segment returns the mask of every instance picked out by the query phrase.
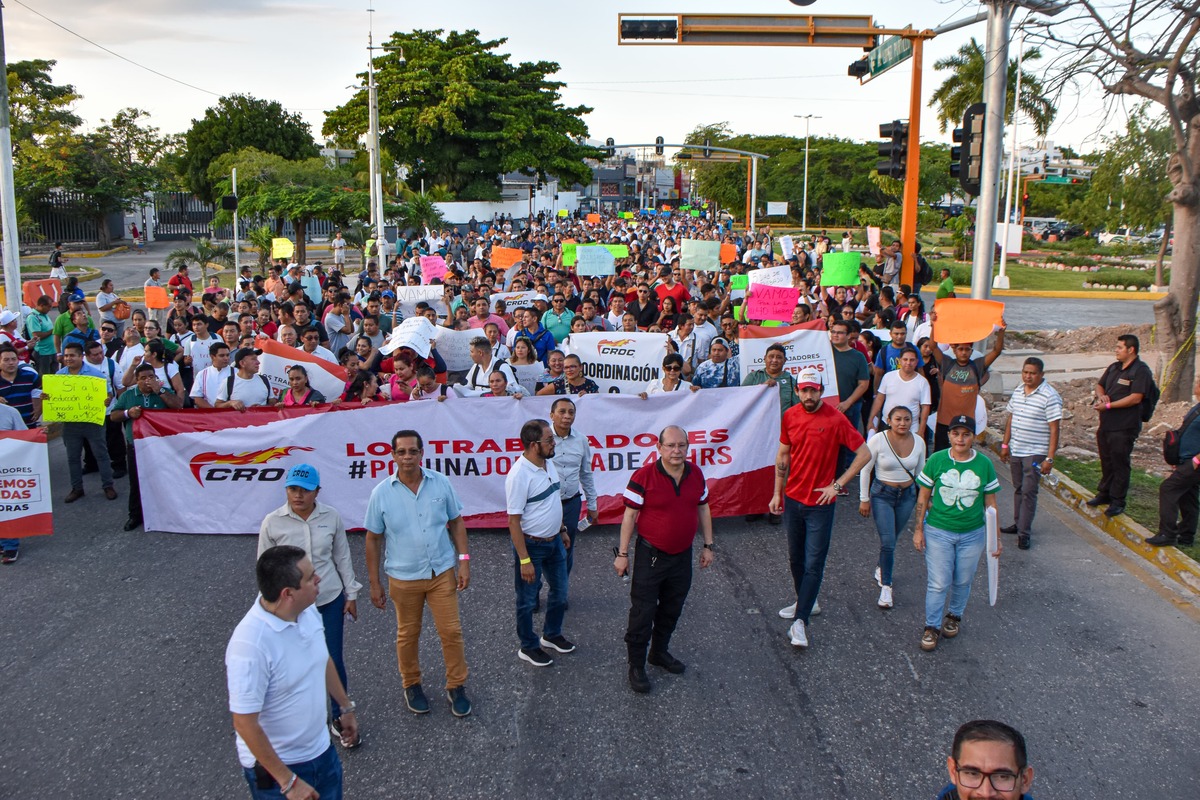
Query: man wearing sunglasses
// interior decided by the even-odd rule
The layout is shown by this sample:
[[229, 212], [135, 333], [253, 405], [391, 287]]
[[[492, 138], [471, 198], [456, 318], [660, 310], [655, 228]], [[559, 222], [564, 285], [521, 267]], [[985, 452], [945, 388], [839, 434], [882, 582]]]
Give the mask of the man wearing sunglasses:
[[951, 754], [947, 759], [947, 768], [952, 782], [937, 795], [936, 800], [1034, 800], [1028, 791], [1033, 781], [1033, 768], [1028, 765], [1025, 739], [1017, 730], [1001, 722], [990, 720], [975, 720], [962, 725], [955, 734]]

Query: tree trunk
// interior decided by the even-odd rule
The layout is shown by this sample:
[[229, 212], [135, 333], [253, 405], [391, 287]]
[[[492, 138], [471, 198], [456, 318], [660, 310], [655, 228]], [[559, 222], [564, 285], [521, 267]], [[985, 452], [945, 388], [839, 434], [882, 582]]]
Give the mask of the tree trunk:
[[293, 220], [294, 233], [296, 237], [294, 263], [303, 265], [306, 264], [306, 236], [307, 220], [301, 219]]
[[108, 249], [111, 245], [111, 239], [105, 215], [98, 215], [95, 219], [97, 238], [99, 249], [104, 250]]
[[1200, 276], [1198, 270], [1200, 259], [1200, 209], [1194, 204], [1192, 193], [1184, 193], [1184, 202], [1174, 202], [1174, 217], [1176, 240], [1173, 256], [1173, 267], [1167, 296], [1155, 304], [1156, 329], [1162, 350], [1163, 365], [1159, 379], [1163, 402], [1191, 400], [1195, 364], [1196, 342], [1195, 338], [1197, 299], [1200, 294]]
[[1155, 278], [1154, 282], [1155, 286], [1164, 286], [1164, 278], [1163, 273], [1166, 250], [1172, 234], [1173, 224], [1172, 218], [1168, 217], [1165, 222], [1164, 232], [1161, 240], [1155, 268]]

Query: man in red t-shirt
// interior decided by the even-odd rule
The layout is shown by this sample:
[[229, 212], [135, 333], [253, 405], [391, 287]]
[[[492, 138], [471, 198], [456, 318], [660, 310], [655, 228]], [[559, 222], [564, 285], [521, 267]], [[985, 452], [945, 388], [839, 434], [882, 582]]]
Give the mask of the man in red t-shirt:
[[686, 287], [676, 281], [674, 274], [670, 266], [663, 266], [659, 271], [660, 282], [654, 288], [659, 308], [661, 308], [665, 297], [672, 297], [675, 301], [677, 310], [684, 311], [692, 297]]
[[659, 434], [658, 459], [641, 467], [632, 475], [624, 494], [625, 509], [620, 531], [620, 546], [614, 550], [614, 568], [619, 576], [629, 572], [628, 546], [636, 526], [638, 534], [630, 594], [631, 604], [625, 641], [628, 649], [630, 687], [637, 693], [647, 693], [651, 687], [645, 669], [647, 661], [674, 674], [683, 674], [686, 665], [670, 654], [668, 646], [690, 588], [692, 544], [699, 526], [704, 541], [698, 562], [703, 569], [713, 562], [713, 531], [706, 483], [700, 468], [687, 461], [688, 433], [680, 426], [668, 426]]
[[[802, 369], [796, 382], [801, 402], [785, 412], [781, 423], [780, 446], [777, 456], [774, 494], [769, 507], [770, 514], [783, 514], [788, 536], [790, 566], [797, 597], [796, 604], [780, 610], [780, 617], [796, 619], [788, 632], [793, 646], [808, 647], [806, 627], [819, 591], [829, 547], [838, 492], [867, 464], [871, 455], [863, 438], [844, 415], [833, 406], [822, 401], [823, 385], [821, 374], [815, 367]], [[835, 479], [839, 449], [843, 446], [855, 451], [854, 460], [842, 475]]]

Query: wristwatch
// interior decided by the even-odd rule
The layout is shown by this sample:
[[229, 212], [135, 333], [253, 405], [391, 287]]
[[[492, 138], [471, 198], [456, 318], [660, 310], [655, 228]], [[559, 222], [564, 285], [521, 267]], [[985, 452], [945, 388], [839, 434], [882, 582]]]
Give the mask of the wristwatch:
[[832, 484], [835, 489], [836, 490], [840, 492], [843, 488], [839, 482], [835, 481]]
[[703, 543], [703, 548], [711, 551], [714, 550], [714, 544], [712, 543]]

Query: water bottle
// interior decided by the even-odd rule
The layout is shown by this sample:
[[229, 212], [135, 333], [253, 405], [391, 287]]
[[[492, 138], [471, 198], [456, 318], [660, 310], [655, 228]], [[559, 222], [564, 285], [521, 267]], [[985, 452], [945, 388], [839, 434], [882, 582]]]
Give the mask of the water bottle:
[[1058, 477], [1052, 470], [1049, 474], [1042, 475], [1040, 471], [1042, 462], [1034, 462], [1033, 467], [1047, 486], [1051, 489], [1055, 489], [1060, 481]]

